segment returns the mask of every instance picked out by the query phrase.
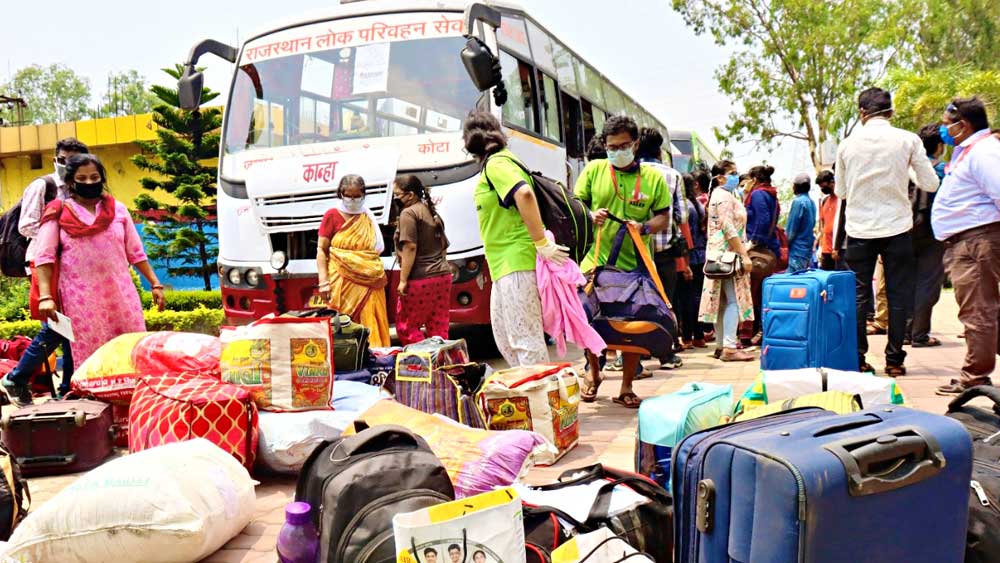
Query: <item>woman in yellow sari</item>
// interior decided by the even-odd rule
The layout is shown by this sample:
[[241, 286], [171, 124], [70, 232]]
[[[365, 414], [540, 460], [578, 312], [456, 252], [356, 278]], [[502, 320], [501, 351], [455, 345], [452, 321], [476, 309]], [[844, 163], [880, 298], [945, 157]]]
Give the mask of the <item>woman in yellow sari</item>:
[[320, 294], [330, 308], [350, 316], [352, 320], [370, 329], [370, 346], [385, 347], [391, 345], [384, 288], [387, 282], [384, 266], [380, 258], [385, 244], [373, 214], [365, 206], [365, 182], [359, 175], [347, 175], [340, 181], [338, 206], [326, 212], [318, 232], [317, 268]]

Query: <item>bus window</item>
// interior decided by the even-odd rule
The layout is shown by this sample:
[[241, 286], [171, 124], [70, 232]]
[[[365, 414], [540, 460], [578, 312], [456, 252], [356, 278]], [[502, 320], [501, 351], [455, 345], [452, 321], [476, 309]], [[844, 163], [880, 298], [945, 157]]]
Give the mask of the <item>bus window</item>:
[[601, 77], [594, 69], [581, 62], [577, 61], [580, 72], [577, 73], [577, 77], [580, 84], [581, 95], [592, 101], [596, 105], [604, 105], [604, 99], [601, 84]]
[[586, 100], [581, 100], [582, 121], [584, 134], [584, 147], [586, 147], [594, 136], [598, 132], [595, 126], [594, 117], [594, 109], [591, 103]]
[[531, 52], [523, 18], [507, 14], [503, 14], [497, 36], [498, 42], [501, 47], [527, 59], [531, 59]]
[[502, 111], [505, 122], [531, 131], [536, 131], [536, 121], [534, 111], [534, 87], [531, 67], [501, 50], [501, 65], [504, 75], [504, 83], [509, 94], [509, 98]]
[[553, 58], [553, 48], [549, 36], [530, 20], [526, 22], [534, 62], [536, 67], [550, 73], [555, 73], [555, 64]]
[[537, 74], [539, 82], [541, 86], [540, 91], [542, 95], [539, 104], [542, 115], [541, 123], [543, 136], [558, 142], [562, 139], [560, 132], [559, 95], [559, 91], [554, 80], [550, 77], [539, 70]]
[[574, 69], [574, 59], [564, 46], [557, 41], [553, 40], [552, 43], [554, 50], [554, 63], [556, 67], [557, 78], [560, 86], [563, 90], [573, 96], [579, 96], [580, 92], [577, 85], [576, 75]]
[[561, 104], [563, 127], [564, 131], [567, 156], [571, 158], [583, 158], [585, 145], [584, 140], [585, 134], [580, 102], [575, 98], [564, 92], [561, 97]]

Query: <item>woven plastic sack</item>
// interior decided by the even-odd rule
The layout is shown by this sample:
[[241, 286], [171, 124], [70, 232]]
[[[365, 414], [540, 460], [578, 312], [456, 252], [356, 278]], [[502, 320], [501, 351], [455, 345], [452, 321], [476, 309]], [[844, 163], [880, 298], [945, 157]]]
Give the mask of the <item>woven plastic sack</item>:
[[738, 415], [744, 411], [774, 402], [782, 401], [813, 393], [834, 390], [859, 395], [865, 408], [888, 404], [903, 405], [905, 400], [902, 391], [893, 379], [860, 372], [854, 372], [823, 368], [802, 368], [804, 369], [762, 371], [736, 404], [734, 408], [734, 414]]
[[333, 337], [330, 318], [313, 318], [269, 317], [242, 327], [223, 329], [220, 337], [223, 345], [220, 363], [221, 379], [226, 382], [248, 388], [260, 409], [277, 412], [330, 409], [334, 384], [333, 351]]
[[[512, 430], [500, 432], [476, 429], [463, 425], [443, 416], [427, 414], [389, 400], [380, 400], [358, 418], [370, 427], [380, 424], [394, 424], [404, 426], [425, 439], [446, 468], [455, 488], [456, 499], [486, 492], [498, 487], [508, 486], [520, 479], [536, 464], [553, 463], [557, 452], [542, 436], [534, 432]], [[353, 425], [345, 431], [345, 435], [353, 434], [355, 430]]]
[[579, 439], [579, 426], [578, 413], [580, 398], [580, 385], [578, 376], [569, 364], [546, 364], [535, 366], [526, 366], [498, 371], [490, 375], [480, 394], [482, 409], [486, 416], [488, 428], [492, 430], [529, 430], [541, 434], [558, 450], [557, 459], [563, 456], [576, 445]]
[[249, 392], [245, 389], [209, 378], [182, 375], [140, 379], [129, 413], [129, 449], [134, 453], [165, 444], [203, 438], [235, 457], [248, 471], [253, 469], [258, 443], [258, 412]]
[[103, 345], [75, 369], [71, 383], [72, 390], [78, 394], [88, 396], [111, 403], [129, 405], [135, 386], [136, 369], [132, 359], [132, 352], [139, 341], [152, 333], [142, 332], [121, 334]]
[[817, 407], [841, 414], [846, 414], [859, 411], [863, 409], [862, 401], [858, 395], [839, 391], [825, 391], [827, 392], [814, 393], [791, 399], [749, 409], [734, 417], [733, 421], [741, 421], [753, 419], [800, 407]]
[[85, 474], [38, 508], [34, 508], [13, 534], [0, 560], [44, 562], [104, 563], [114, 561], [140, 561], [144, 563], [193, 562], [209, 556], [238, 534], [251, 520], [255, 507], [254, 482], [245, 469], [230, 456], [204, 439], [159, 447], [115, 459]]

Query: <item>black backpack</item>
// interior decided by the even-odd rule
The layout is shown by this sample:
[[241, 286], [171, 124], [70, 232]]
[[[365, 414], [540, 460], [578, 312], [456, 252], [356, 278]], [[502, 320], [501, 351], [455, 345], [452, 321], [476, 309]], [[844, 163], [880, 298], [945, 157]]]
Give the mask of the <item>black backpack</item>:
[[[969, 515], [965, 563], [986, 563], [998, 561], [1000, 550], [1000, 389], [992, 386], [977, 386], [967, 390], [950, 403], [947, 415], [963, 424], [973, 438], [973, 463], [972, 480], [970, 488]], [[988, 397], [994, 404], [992, 409], [966, 405], [975, 397]]]
[[[20, 220], [22, 200], [0, 216], [0, 271], [4, 275], [10, 277], [28, 277], [26, 270], [26, 253], [29, 242], [27, 238], [20, 234], [18, 226]], [[46, 205], [56, 198], [58, 189], [55, 181], [50, 176], [44, 176], [45, 188], [44, 201]]]
[[363, 423], [355, 422], [359, 434], [326, 441], [316, 448], [304, 465], [298, 480], [295, 499], [311, 504], [313, 521], [320, 533], [320, 549], [318, 561], [329, 563], [355, 563], [396, 562], [392, 518], [396, 515], [455, 500], [453, 485], [444, 467], [425, 441], [402, 426], [381, 425], [366, 429]]
[[[569, 248], [569, 257], [580, 264], [594, 242], [594, 226], [588, 207], [564, 185], [537, 172], [530, 171], [517, 159], [506, 157], [524, 171], [530, 178], [542, 220], [546, 228], [552, 232], [556, 243]], [[486, 167], [484, 162], [483, 172], [491, 189], [497, 191], [486, 173]]]

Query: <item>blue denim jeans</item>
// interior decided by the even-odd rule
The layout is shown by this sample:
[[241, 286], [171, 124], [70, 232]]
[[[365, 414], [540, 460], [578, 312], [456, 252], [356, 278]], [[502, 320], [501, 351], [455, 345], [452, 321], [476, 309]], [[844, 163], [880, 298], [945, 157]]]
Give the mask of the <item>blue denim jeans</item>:
[[719, 307], [715, 328], [717, 343], [721, 343], [724, 348], [736, 349], [738, 344], [739, 306], [737, 299], [734, 280], [730, 278], [721, 281], [722, 285], [720, 296]]
[[803, 256], [793, 256], [795, 255], [789, 257], [788, 265], [786, 273], [794, 273], [807, 270], [811, 264], [811, 257], [807, 255]]
[[59, 386], [59, 392], [64, 393], [69, 392], [70, 384], [74, 369], [71, 347], [69, 341], [49, 327], [47, 323], [42, 323], [42, 328], [26, 350], [16, 366], [10, 373], [8, 377], [9, 380], [20, 385], [28, 385], [30, 375], [37, 372], [60, 344], [63, 350], [63, 375], [62, 382]]

